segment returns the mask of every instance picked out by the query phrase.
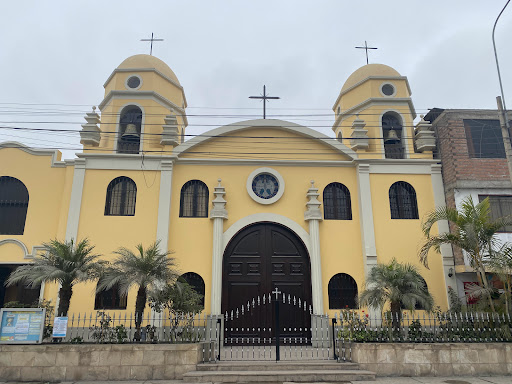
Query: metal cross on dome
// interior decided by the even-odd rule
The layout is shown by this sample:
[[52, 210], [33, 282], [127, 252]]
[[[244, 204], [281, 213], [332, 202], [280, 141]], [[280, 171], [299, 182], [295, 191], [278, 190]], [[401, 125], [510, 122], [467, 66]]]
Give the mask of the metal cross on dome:
[[149, 41], [151, 42], [150, 47], [150, 55], [152, 55], [152, 50], [153, 42], [156, 41], [164, 41], [164, 39], [160, 39], [154, 38], [154, 34], [152, 32], [151, 37], [151, 39], [142, 39], [139, 41]]
[[367, 64], [369, 64], [368, 57], [368, 50], [371, 49], [377, 49], [379, 48], [372, 47], [368, 47], [366, 40], [365, 42], [365, 46], [357, 47], [354, 48], [361, 49], [365, 49], [366, 53], [366, 58]]
[[264, 84], [263, 89], [263, 94], [260, 96], [251, 96], [248, 98], [253, 99], [261, 99], [263, 102], [263, 119], [266, 119], [266, 102], [271, 99], [280, 99], [280, 97], [271, 97], [266, 94], [266, 87]]

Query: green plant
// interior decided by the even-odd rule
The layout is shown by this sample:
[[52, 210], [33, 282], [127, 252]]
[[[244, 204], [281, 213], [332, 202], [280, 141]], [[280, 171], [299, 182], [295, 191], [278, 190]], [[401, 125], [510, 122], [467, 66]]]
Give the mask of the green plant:
[[[493, 221], [490, 215], [490, 204], [488, 198], [475, 205], [472, 197], [468, 196], [462, 202], [460, 210], [447, 207], [440, 207], [428, 213], [422, 225], [422, 229], [426, 239], [419, 253], [420, 260], [428, 269], [428, 253], [432, 249], [439, 253], [442, 245], [447, 244], [453, 245], [465, 251], [471, 265], [477, 273], [479, 284], [488, 300], [491, 311], [496, 312], [492, 296], [492, 290], [487, 280], [484, 262], [485, 257], [493, 254], [498, 242], [496, 234], [499, 230], [512, 223], [512, 217], [501, 218]], [[438, 222], [448, 220], [453, 230], [448, 233], [431, 234], [432, 227]]]
[[66, 316], [68, 311], [73, 291], [73, 286], [80, 282], [93, 280], [97, 278], [101, 269], [105, 262], [98, 260], [98, 256], [92, 253], [94, 246], [89, 245], [89, 240], [85, 239], [75, 244], [73, 240], [63, 242], [55, 239], [43, 244], [46, 248], [44, 252], [34, 258], [34, 263], [21, 266], [11, 273], [5, 284], [9, 286], [20, 282], [27, 285], [32, 288], [40, 286], [42, 282], [54, 282], [60, 284], [59, 295], [59, 307], [57, 311], [57, 315], [62, 316]]
[[84, 341], [82, 337], [78, 336], [71, 338], [70, 341], [71, 344], [82, 344]]
[[402, 307], [413, 310], [418, 303], [426, 310], [431, 310], [433, 306], [433, 299], [425, 285], [424, 280], [416, 267], [409, 264], [402, 264], [393, 259], [389, 264], [379, 264], [372, 268], [366, 281], [365, 288], [359, 298], [360, 305], [367, 305], [373, 308], [382, 309], [388, 301], [390, 305], [390, 315], [391, 325], [395, 333], [400, 330], [402, 319]]
[[91, 338], [95, 340], [99, 343], [123, 343], [127, 341], [128, 337], [126, 329], [123, 325], [119, 325], [112, 328], [112, 318], [106, 313], [102, 311], [97, 311], [96, 318], [99, 325], [95, 325], [92, 327], [90, 327], [91, 333]]
[[135, 325], [136, 331], [134, 337], [137, 341], [141, 341], [141, 326], [144, 310], [146, 306], [148, 292], [153, 291], [174, 281], [177, 276], [177, 272], [175, 268], [175, 259], [168, 256], [172, 253], [168, 251], [161, 251], [159, 248], [159, 243], [155, 242], [146, 249], [140, 244], [136, 246], [136, 253], [126, 248], [120, 248], [114, 252], [118, 256], [111, 266], [104, 271], [98, 282], [97, 291], [112, 289], [113, 287], [118, 286], [121, 295], [127, 295], [132, 286], [138, 287], [135, 308]]
[[448, 287], [448, 297], [450, 305], [450, 311], [453, 312], [461, 312], [462, 310], [462, 303], [457, 293], [452, 287]]

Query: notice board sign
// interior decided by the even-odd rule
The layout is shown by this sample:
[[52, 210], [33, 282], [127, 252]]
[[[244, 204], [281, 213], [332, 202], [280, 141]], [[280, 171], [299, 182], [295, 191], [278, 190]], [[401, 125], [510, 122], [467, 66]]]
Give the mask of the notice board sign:
[[41, 343], [43, 334], [45, 315], [45, 309], [41, 308], [2, 308], [0, 311], [0, 344], [20, 344]]
[[54, 319], [53, 332], [52, 336], [55, 338], [65, 338], [67, 333], [68, 321], [68, 317], [55, 317]]

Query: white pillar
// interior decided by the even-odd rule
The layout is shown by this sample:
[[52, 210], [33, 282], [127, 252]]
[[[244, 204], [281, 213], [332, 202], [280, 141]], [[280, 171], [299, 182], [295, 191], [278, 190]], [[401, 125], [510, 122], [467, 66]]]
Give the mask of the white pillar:
[[306, 203], [307, 209], [304, 215], [304, 219], [309, 222], [309, 227], [311, 246], [310, 263], [311, 261], [311, 274], [313, 314], [323, 314], [323, 290], [322, 281], [321, 258], [319, 230], [319, 223], [322, 219], [322, 216], [320, 208], [321, 203], [316, 199], [319, 195], [318, 190], [314, 185], [314, 181], [311, 181], [311, 187], [308, 189], [307, 196], [310, 200]]
[[377, 256], [375, 238], [373, 213], [369, 174], [370, 168], [369, 164], [357, 164], [358, 188], [359, 210], [363, 257], [365, 276], [367, 276], [371, 270], [377, 263]]
[[223, 197], [225, 194], [225, 188], [221, 186], [221, 179], [218, 179], [219, 184], [214, 190], [215, 199], [211, 202], [214, 204], [209, 217], [213, 220], [213, 238], [212, 261], [212, 275], [211, 298], [211, 315], [221, 315], [222, 276], [222, 261], [223, 256], [222, 252], [223, 224], [228, 217], [227, 209], [225, 209], [226, 201]]
[[162, 160], [161, 163], [160, 188], [159, 195], [158, 216], [157, 223], [156, 239], [160, 242], [160, 250], [166, 252], [168, 249], [169, 228], [170, 220], [171, 196], [172, 184], [173, 161], [166, 160]]
[[76, 243], [79, 224], [81, 206], [86, 164], [86, 159], [80, 159], [78, 158], [74, 160], [74, 172], [69, 206], [65, 240], [69, 242], [72, 238]]
[[[455, 270], [453, 253], [451, 245], [445, 244], [441, 246], [441, 251], [446, 289], [451, 286], [457, 293], [457, 282], [455, 274]], [[433, 164], [431, 167], [431, 176], [434, 198], [435, 207], [437, 208], [446, 206], [444, 186], [443, 183], [441, 170], [442, 166], [438, 164]], [[442, 220], [437, 222], [439, 234], [444, 233], [449, 233], [449, 226], [448, 221]], [[450, 278], [449, 274], [453, 275]], [[448, 306], [450, 304], [448, 299]]]

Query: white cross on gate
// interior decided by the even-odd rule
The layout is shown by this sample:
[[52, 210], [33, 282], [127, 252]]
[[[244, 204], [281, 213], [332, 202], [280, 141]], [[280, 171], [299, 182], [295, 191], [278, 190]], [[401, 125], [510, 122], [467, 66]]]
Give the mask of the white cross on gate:
[[271, 291], [273, 292], [271, 293], [276, 295], [276, 300], [278, 300], [278, 295], [282, 293], [278, 290], [277, 286], [274, 291]]

